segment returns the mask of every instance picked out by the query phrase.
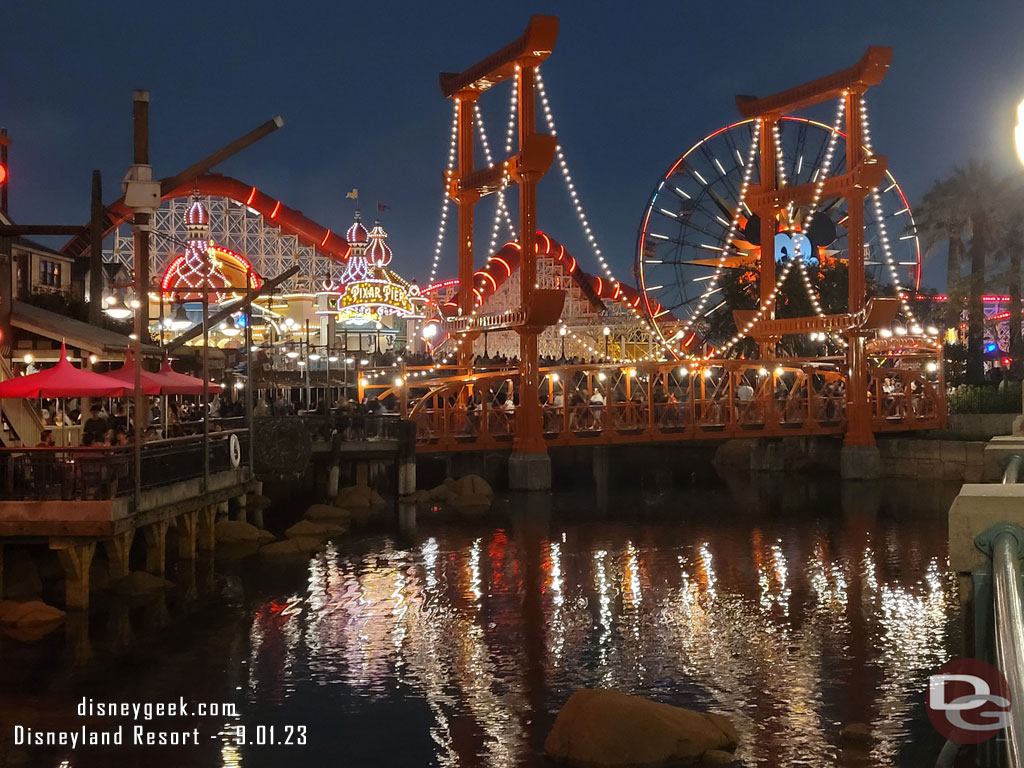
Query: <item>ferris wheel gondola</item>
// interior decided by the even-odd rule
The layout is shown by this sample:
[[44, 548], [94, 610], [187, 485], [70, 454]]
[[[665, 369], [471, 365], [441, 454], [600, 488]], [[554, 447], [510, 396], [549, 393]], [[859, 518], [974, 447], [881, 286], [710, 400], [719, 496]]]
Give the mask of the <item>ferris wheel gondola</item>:
[[[678, 349], [680, 340], [709, 332], [712, 314], [729, 310], [720, 278], [725, 270], [758, 270], [761, 256], [759, 221], [740, 194], [745, 177], [757, 185], [760, 165], [755, 120], [746, 120], [721, 128], [695, 144], [668, 168], [649, 198], [638, 233], [634, 272], [644, 309], [656, 331], [669, 346]], [[911, 295], [919, 289], [922, 255], [908, 201], [892, 174], [888, 170], [883, 183], [869, 196], [865, 206], [865, 270], [870, 280], [883, 285], [898, 285], [900, 293]], [[770, 245], [778, 263], [800, 254], [806, 267], [823, 270], [847, 262], [846, 199], [822, 199], [813, 212], [791, 206], [780, 213], [775, 242]], [[807, 118], [787, 116], [778, 120], [775, 165], [780, 187], [815, 183], [824, 172], [839, 175], [846, 171], [845, 134], [836, 128]], [[830, 144], [836, 156], [828, 166]], [[826, 307], [825, 311], [842, 311], [841, 307]]]

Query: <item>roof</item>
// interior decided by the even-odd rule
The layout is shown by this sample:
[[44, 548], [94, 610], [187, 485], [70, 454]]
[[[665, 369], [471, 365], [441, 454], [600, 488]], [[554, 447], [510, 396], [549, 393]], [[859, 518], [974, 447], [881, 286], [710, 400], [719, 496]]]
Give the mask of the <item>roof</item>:
[[[12, 305], [11, 323], [15, 327], [57, 341], [64, 341], [70, 346], [96, 353], [111, 354], [118, 353], [123, 354], [134, 347], [135, 342], [125, 335], [40, 308], [19, 300], [13, 300]], [[162, 354], [160, 347], [152, 344], [141, 344], [141, 350], [144, 355], [157, 356]]]
[[12, 246], [36, 251], [60, 258], [63, 260], [71, 261], [70, 257], [66, 256], [55, 250], [24, 237], [18, 236], [12, 238]]

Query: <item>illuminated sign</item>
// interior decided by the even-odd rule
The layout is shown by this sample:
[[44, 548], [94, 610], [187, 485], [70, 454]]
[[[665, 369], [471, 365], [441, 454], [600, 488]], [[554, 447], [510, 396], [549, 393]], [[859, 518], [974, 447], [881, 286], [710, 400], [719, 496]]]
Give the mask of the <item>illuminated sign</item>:
[[343, 316], [382, 315], [393, 315], [407, 318], [420, 316], [414, 304], [414, 297], [410, 295], [409, 289], [397, 283], [384, 280], [364, 280], [351, 283], [336, 290], [326, 290], [317, 294], [317, 313], [322, 315], [337, 314]]

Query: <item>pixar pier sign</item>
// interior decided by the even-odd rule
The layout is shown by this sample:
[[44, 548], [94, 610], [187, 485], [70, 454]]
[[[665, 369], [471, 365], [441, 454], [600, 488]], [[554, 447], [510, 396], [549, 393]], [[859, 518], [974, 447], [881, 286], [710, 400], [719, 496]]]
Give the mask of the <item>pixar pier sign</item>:
[[382, 316], [391, 315], [406, 318], [421, 316], [416, 307], [416, 297], [412, 295], [407, 287], [391, 281], [373, 279], [346, 284], [335, 291], [328, 290], [317, 293], [317, 314], [327, 315], [336, 314], [343, 316], [364, 316], [370, 314]]

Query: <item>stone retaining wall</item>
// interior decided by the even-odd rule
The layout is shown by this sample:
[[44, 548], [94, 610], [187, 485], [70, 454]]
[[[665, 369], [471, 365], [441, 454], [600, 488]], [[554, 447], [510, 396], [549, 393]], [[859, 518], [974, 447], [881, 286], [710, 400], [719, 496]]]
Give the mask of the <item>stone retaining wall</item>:
[[927, 479], [931, 478], [957, 480], [967, 483], [981, 482], [984, 469], [984, 456], [985, 442], [899, 438], [878, 440], [883, 475], [887, 477], [897, 477]]
[[972, 437], [988, 439], [992, 437], [1011, 434], [1014, 421], [1021, 414], [950, 414], [948, 422], [948, 430], [955, 433]]

